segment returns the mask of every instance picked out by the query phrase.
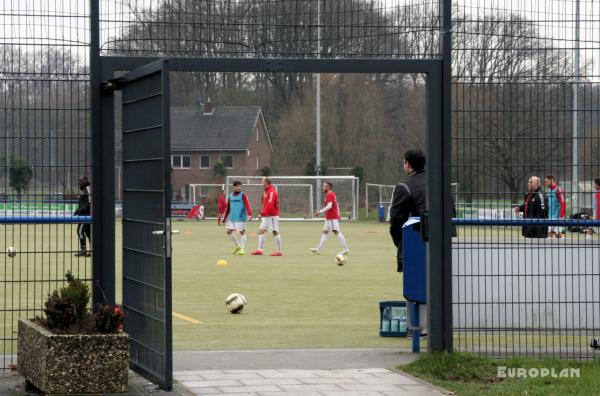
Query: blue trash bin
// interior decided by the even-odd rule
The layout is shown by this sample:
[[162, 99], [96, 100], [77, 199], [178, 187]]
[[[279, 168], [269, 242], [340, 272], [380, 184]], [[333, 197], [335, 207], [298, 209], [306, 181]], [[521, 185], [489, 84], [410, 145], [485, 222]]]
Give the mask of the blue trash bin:
[[410, 327], [412, 334], [412, 348], [413, 352], [419, 352], [420, 348], [421, 322], [420, 317], [420, 310], [427, 302], [426, 277], [426, 242], [422, 239], [420, 229], [420, 219], [412, 217], [403, 226], [403, 267], [404, 271], [403, 284], [403, 294], [408, 303], [407, 306], [410, 311]]
[[385, 206], [380, 203], [379, 205], [378, 212], [379, 221], [381, 222], [385, 222], [386, 220]]
[[406, 301], [382, 301], [380, 304], [380, 336], [385, 337], [406, 337], [407, 333], [407, 310]]

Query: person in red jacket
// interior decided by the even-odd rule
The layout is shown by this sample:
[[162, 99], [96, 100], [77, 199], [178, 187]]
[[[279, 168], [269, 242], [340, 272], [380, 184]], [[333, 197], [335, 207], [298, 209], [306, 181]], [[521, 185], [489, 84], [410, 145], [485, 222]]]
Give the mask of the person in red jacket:
[[[600, 220], [600, 178], [596, 178], [594, 181], [594, 186], [596, 191], [595, 194], [595, 214], [594, 219], [599, 220]], [[594, 232], [600, 232], [600, 227], [589, 227], [588, 230], [587, 235], [587, 239], [592, 239], [593, 237]]]
[[277, 191], [268, 177], [264, 177], [262, 181], [264, 192], [262, 199], [262, 209], [260, 213], [261, 221], [258, 232], [258, 249], [250, 254], [253, 255], [264, 255], [264, 250], [265, 234], [267, 230], [273, 234], [276, 245], [276, 250], [269, 255], [274, 256], [282, 256], [281, 247], [282, 240], [279, 231], [279, 203]]
[[217, 223], [220, 226], [224, 221], [227, 208], [227, 201], [225, 193], [225, 190], [221, 190], [221, 194], [218, 198], [217, 205], [218, 214]]

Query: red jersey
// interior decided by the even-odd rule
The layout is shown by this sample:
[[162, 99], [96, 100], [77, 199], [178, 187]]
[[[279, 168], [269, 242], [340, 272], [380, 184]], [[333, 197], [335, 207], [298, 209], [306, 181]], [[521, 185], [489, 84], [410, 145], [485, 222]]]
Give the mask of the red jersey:
[[325, 203], [326, 205], [330, 203], [332, 204], [331, 208], [327, 211], [325, 216], [326, 220], [339, 220], [340, 218], [339, 209], [336, 196], [334, 192], [332, 191], [328, 191], [325, 196]]
[[596, 219], [599, 220], [600, 220], [600, 189], [599, 187], [596, 191]]
[[265, 189], [262, 199], [262, 205], [261, 216], [266, 217], [279, 216], [280, 212], [279, 207], [278, 195], [277, 191], [274, 186], [270, 185]]
[[227, 200], [225, 194], [221, 194], [218, 199], [217, 204], [218, 211], [220, 214], [225, 212], [227, 208]]

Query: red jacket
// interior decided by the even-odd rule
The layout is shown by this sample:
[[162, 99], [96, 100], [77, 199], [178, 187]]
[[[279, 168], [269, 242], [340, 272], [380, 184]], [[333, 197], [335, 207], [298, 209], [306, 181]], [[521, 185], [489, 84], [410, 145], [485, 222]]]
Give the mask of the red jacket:
[[596, 193], [596, 219], [599, 220], [600, 220], [600, 188], [597, 188]]
[[219, 213], [223, 213], [226, 211], [227, 207], [227, 202], [225, 194], [221, 194], [218, 199], [217, 205], [218, 211]]
[[279, 216], [280, 212], [279, 207], [278, 194], [276, 189], [270, 184], [265, 190], [264, 194], [262, 198], [262, 205], [261, 216], [266, 217]]

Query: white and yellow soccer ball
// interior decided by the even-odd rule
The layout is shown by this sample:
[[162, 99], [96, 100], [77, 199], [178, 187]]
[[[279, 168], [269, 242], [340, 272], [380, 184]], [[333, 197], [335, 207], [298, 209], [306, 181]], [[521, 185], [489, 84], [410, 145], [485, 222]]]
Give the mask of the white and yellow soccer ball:
[[234, 314], [238, 314], [242, 312], [246, 305], [246, 298], [241, 294], [237, 293], [233, 293], [227, 297], [226, 302], [226, 306], [229, 312]]
[[16, 256], [17, 252], [16, 248], [12, 246], [11, 246], [7, 248], [7, 255], [12, 258]]
[[338, 266], [342, 266], [346, 264], [347, 260], [346, 256], [342, 254], [337, 254], [335, 258], [335, 262]]

